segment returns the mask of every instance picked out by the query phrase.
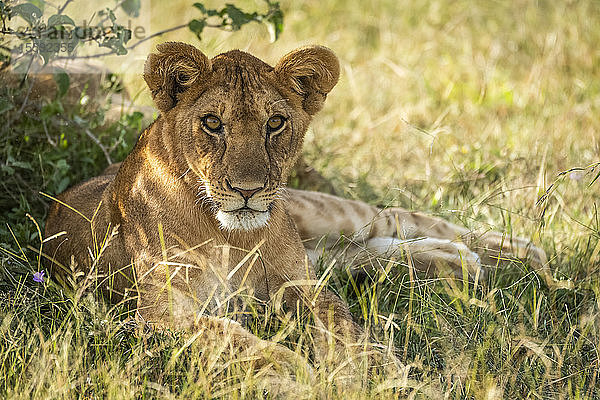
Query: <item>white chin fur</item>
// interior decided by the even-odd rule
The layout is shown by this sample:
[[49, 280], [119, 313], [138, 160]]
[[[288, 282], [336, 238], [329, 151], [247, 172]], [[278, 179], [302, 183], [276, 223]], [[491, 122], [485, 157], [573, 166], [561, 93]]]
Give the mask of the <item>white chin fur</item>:
[[270, 215], [269, 211], [262, 212], [258, 211], [245, 210], [229, 212], [225, 212], [219, 210], [216, 215], [217, 220], [220, 222], [222, 229], [229, 230], [234, 230], [249, 231], [261, 228], [266, 226]]

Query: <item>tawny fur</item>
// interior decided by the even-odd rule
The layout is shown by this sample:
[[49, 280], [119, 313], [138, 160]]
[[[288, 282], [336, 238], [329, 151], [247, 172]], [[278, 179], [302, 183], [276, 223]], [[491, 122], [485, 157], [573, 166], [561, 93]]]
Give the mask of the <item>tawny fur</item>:
[[[362, 334], [342, 300], [326, 289], [315, 294], [317, 278], [310, 259], [331, 248], [343, 234], [352, 243], [346, 254], [362, 259], [372, 256], [401, 257], [405, 251], [418, 269], [425, 270], [440, 262], [458, 274], [465, 265], [472, 275], [480, 276], [480, 262], [497, 257], [499, 252], [510, 252], [520, 257], [531, 256], [537, 264], [545, 262], [545, 254], [525, 240], [504, 238], [498, 233], [477, 234], [442, 220], [396, 208], [384, 210], [365, 204], [320, 193], [282, 189], [300, 153], [305, 132], [313, 115], [321, 109], [326, 96], [339, 79], [339, 64], [334, 54], [324, 47], [312, 46], [293, 51], [272, 67], [245, 52], [231, 51], [209, 59], [193, 46], [180, 43], [164, 43], [146, 61], [144, 76], [161, 115], [142, 135], [122, 165], [109, 167], [104, 174], [70, 189], [58, 196], [59, 201], [52, 206], [46, 224], [46, 237], [57, 236], [45, 244], [44, 252], [51, 260], [52, 274], [63, 278], [73, 271], [98, 272], [100, 289], [113, 301], [121, 301], [128, 292], [136, 301], [140, 317], [159, 325], [188, 329], [206, 329], [227, 336], [242, 351], [269, 346], [271, 356], [297, 365], [299, 357], [281, 345], [267, 344], [227, 318], [238, 298], [250, 296], [263, 302], [280, 296], [292, 311], [298, 304], [311, 309], [320, 328], [316, 336], [318, 357], [327, 358], [328, 330], [348, 345], [359, 340]], [[223, 130], [216, 132], [208, 131], [202, 119], [208, 115], [219, 117]], [[284, 116], [285, 126], [275, 133], [265, 128], [270, 116]], [[226, 218], [218, 218], [219, 213], [228, 213]]]
[[[274, 68], [243, 51], [229, 51], [210, 60], [193, 46], [177, 43], [164, 43], [148, 57], [144, 75], [161, 115], [140, 137], [133, 150], [120, 167], [110, 167], [105, 173], [62, 193], [51, 209], [46, 224], [46, 237], [66, 232], [47, 242], [44, 251], [51, 260], [52, 275], [65, 278], [73, 271], [97, 272], [100, 289], [113, 301], [121, 301], [127, 293], [137, 300], [137, 311], [142, 318], [155, 324], [174, 328], [214, 330], [227, 333], [242, 352], [264, 343], [228, 319], [238, 299], [251, 297], [261, 302], [280, 297], [291, 311], [299, 306], [311, 309], [320, 328], [316, 331], [317, 354], [326, 357], [327, 329], [348, 344], [357, 342], [362, 335], [346, 306], [339, 298], [326, 290], [316, 291], [317, 278], [282, 196], [282, 188], [301, 151], [303, 136], [313, 115], [321, 108], [327, 91], [333, 89], [339, 74], [338, 61], [330, 50], [317, 46], [300, 49], [285, 56]], [[251, 230], [237, 229], [236, 218], [252, 218], [253, 212], [262, 217], [255, 220], [258, 226], [267, 214], [267, 224]], [[282, 362], [297, 363], [299, 358], [285, 347], [273, 344], [270, 348]], [[222, 122], [222, 132], [208, 131], [202, 120], [208, 115], [218, 116]], [[276, 132], [267, 131], [266, 124], [271, 116], [283, 116], [284, 127]], [[224, 226], [216, 217], [220, 211], [234, 215], [230, 226]]]

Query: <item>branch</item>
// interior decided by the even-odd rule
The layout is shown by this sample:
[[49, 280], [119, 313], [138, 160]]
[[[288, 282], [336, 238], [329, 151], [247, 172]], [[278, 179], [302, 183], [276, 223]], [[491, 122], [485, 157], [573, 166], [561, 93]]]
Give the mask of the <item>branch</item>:
[[62, 13], [65, 9], [73, 0], [66, 0], [64, 4], [58, 9], [57, 13], [58, 15], [62, 14]]
[[104, 154], [106, 159], [107, 160], [109, 165], [113, 163], [108, 152], [96, 136], [93, 135], [91, 131], [87, 128], [84, 128], [84, 131], [88, 137], [90, 137], [99, 147]]
[[[182, 24], [177, 26], [160, 31], [153, 34], [145, 38], [140, 40], [127, 48], [128, 51], [133, 50], [141, 44], [151, 39], [164, 34], [174, 31], [179, 30], [188, 26], [188, 24]], [[62, 56], [54, 58], [55, 60], [76, 59], [87, 59], [98, 58], [115, 54], [116, 53], [113, 51], [88, 55], [69, 57]], [[222, 25], [211, 24], [207, 24], [206, 27], [216, 28], [220, 28]]]
[[111, 55], [113, 55], [116, 53], [113, 51], [109, 51], [109, 52], [93, 54], [92, 55], [76, 56], [68, 57], [70, 56], [61, 56], [53, 58], [53, 60], [66, 60], [85, 59], [89, 59], [98, 58]]
[[42, 118], [42, 123], [47, 140], [53, 147], [56, 147], [57, 143], [50, 137], [45, 120], [43, 119]]
[[126, 49], [131, 50], [132, 50], [136, 47], [140, 45], [140, 44], [153, 38], [173, 31], [181, 29], [188, 26], [188, 24], [182, 24], [177, 26], [160, 31], [153, 34], [143, 39], [142, 39]]
[[[25, 97], [22, 104], [17, 113], [17, 115], [20, 115], [23, 111], [26, 105], [33, 88], [33, 82], [31, 82], [29, 86]], [[29, 71], [33, 63], [34, 57], [32, 56], [27, 68], [26, 72], [23, 77], [21, 81], [20, 86], [24, 85], [29, 72]]]
[[[82, 128], [88, 137], [100, 148], [104, 155], [109, 165], [113, 163], [109, 154], [105, 147], [100, 141], [89, 129], [78, 122], [76, 121], [72, 121], [74, 122], [81, 128]], [[64, 117], [63, 120], [67, 120]]]

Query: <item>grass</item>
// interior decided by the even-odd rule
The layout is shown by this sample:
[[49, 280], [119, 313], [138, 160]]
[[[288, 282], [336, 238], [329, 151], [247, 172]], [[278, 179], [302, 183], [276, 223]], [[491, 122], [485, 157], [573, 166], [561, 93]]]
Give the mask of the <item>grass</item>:
[[[461, 398], [600, 399], [600, 281], [600, 225], [596, 209], [600, 198], [597, 163], [600, 155], [600, 48], [600, 6], [596, 1], [566, 2], [539, 1], [487, 2], [433, 0], [429, 2], [324, 0], [284, 3], [285, 31], [279, 42], [269, 45], [264, 28], [255, 26], [230, 34], [209, 31], [199, 46], [210, 55], [238, 46], [274, 63], [285, 52], [305, 43], [322, 43], [332, 48], [342, 60], [342, 77], [307, 135], [305, 157], [346, 196], [382, 205], [397, 205], [429, 212], [470, 227], [484, 227], [533, 238], [549, 254], [551, 270], [557, 280], [571, 280], [572, 289], [548, 288], [527, 263], [515, 263], [492, 270], [489, 280], [480, 285], [410, 275], [404, 263], [391, 264], [393, 275], [375, 277], [355, 287], [344, 272], [333, 273], [328, 285], [349, 303], [355, 317], [382, 343], [391, 336], [402, 361], [410, 365], [413, 387], [382, 370], [356, 379], [356, 387], [328, 387], [324, 374], [306, 395], [315, 398], [385, 398], [404, 397]], [[87, 109], [63, 110], [57, 100], [28, 115], [1, 106], [0, 154], [2, 221], [0, 237], [0, 259], [0, 394], [8, 398], [251, 398], [262, 395], [262, 377], [247, 373], [242, 362], [227, 363], [227, 355], [215, 355], [178, 333], [152, 332], [122, 324], [122, 310], [106, 308], [78, 292], [69, 294], [51, 282], [41, 285], [32, 281], [30, 273], [39, 269], [35, 253], [26, 248], [39, 246], [38, 230], [25, 213], [42, 225], [48, 202], [37, 191], [53, 194], [103, 169], [105, 155], [80, 129], [87, 126], [108, 148], [114, 146], [112, 158], [121, 160], [132, 145], [140, 124], [140, 116], [124, 116], [121, 121], [105, 126], [102, 113]], [[266, 339], [281, 331], [287, 322], [277, 312], [258, 315], [253, 330]], [[130, 57], [123, 77], [133, 94], [141, 89], [141, 61]], [[178, 24], [176, 17], [166, 17], [157, 2], [150, 16], [153, 31]], [[308, 346], [301, 326], [295, 326], [284, 342], [305, 352]], [[176, 2], [169, 15], [184, 15], [190, 4]], [[178, 31], [163, 38], [194, 41], [190, 35]], [[148, 102], [148, 93], [141, 93], [139, 102]], [[43, 123], [55, 145], [49, 145]]]

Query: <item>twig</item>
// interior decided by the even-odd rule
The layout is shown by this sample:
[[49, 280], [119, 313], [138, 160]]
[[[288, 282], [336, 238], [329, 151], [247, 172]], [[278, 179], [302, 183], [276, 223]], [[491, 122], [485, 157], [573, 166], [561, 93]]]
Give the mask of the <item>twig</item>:
[[[17, 113], [17, 116], [21, 114], [25, 107], [27, 103], [33, 87], [34, 83], [35, 82], [31, 81], [25, 97], [22, 104]], [[29, 71], [33, 62], [34, 58], [32, 54], [29, 64], [21, 82], [20, 86], [21, 86], [25, 83], [29, 73]]]
[[27, 103], [33, 87], [34, 82], [31, 82], [29, 86], [25, 97], [22, 104], [17, 113], [17, 116], [21, 114], [23, 111]]
[[[177, 26], [160, 31], [153, 34], [145, 38], [140, 40], [127, 48], [128, 51], [132, 50], [141, 44], [155, 37], [174, 31], [184, 28], [188, 26], [188, 24], [182, 24]], [[75, 59], [87, 59], [98, 58], [115, 54], [114, 50], [109, 52], [100, 53], [89, 55], [69, 57], [56, 57], [55, 60], [68, 59], [70, 60]], [[207, 24], [206, 26], [210, 28], [221, 28], [221, 25], [213, 24]]]
[[[176, 30], [180, 29], [188, 25], [187, 24], [183, 24], [178, 26], [161, 31], [147, 37], [137, 42], [133, 45], [127, 48], [128, 51], [132, 50], [138, 46], [142, 43], [150, 39], [163, 34]], [[109, 52], [93, 54], [91, 55], [87, 55], [71, 57], [56, 57], [55, 60], [59, 60], [68, 59], [70, 60], [75, 59], [89, 59], [98, 58], [115, 54], [114, 50]]]
[[45, 134], [49, 143], [54, 147], [57, 145], [55, 141], [50, 137], [45, 120], [43, 118], [42, 121], [42, 125], [44, 129]]
[[[83, 129], [87, 136], [95, 143], [96, 143], [103, 153], [105, 157], [109, 164], [109, 165], [113, 163], [109, 154], [105, 147], [95, 135], [87, 128], [83, 126], [83, 125], [76, 121], [71, 121], [76, 123], [79, 127]], [[67, 120], [64, 118], [63, 116], [63, 120]]]
[[46, 1], [44, 2], [45, 6], [49, 6], [57, 10], [57, 12], [60, 8], [61, 7], [48, 1]]
[[93, 135], [91, 131], [87, 128], [83, 128], [86, 135], [94, 141], [98, 146], [104, 154], [106, 159], [107, 160], [109, 165], [113, 163], [108, 152], [96, 136]]
[[140, 45], [140, 44], [157, 36], [170, 32], [181, 29], [188, 26], [188, 24], [182, 24], [177, 26], [160, 31], [153, 34], [137, 42], [128, 48], [128, 50], [132, 50], [136, 47]]
[[[112, 8], [112, 12], [115, 12], [119, 6], [120, 7], [126, 0], [121, 0]], [[108, 14], [104, 19], [103, 19], [97, 24], [101, 25], [109, 19], [109, 18]]]
[[89, 55], [79, 56], [68, 57], [64, 56], [56, 57], [52, 60], [66, 60], [85, 59], [89, 59], [98, 58], [115, 54], [114, 50], [109, 52], [101, 53]]
[[66, 0], [64, 4], [58, 9], [57, 13], [58, 15], [62, 14], [62, 13], [65, 9], [73, 0]]

